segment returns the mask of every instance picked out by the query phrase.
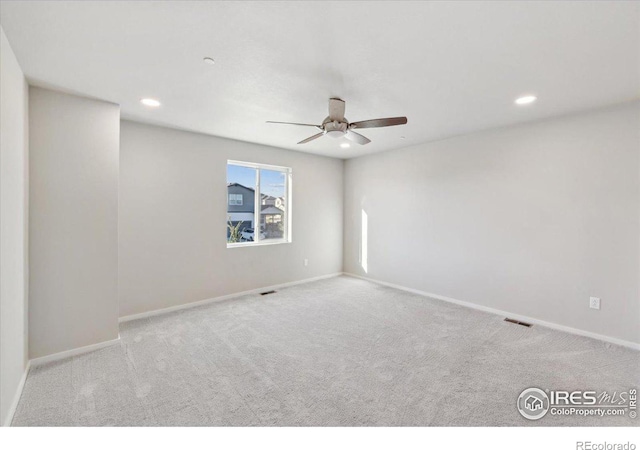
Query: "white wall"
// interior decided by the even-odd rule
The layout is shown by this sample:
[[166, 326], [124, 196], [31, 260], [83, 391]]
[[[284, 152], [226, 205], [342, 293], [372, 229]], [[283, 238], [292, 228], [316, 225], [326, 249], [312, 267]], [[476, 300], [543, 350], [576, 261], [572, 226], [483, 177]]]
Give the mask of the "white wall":
[[[123, 121], [121, 127], [121, 154], [119, 235], [120, 315], [124, 316], [173, 306], [257, 288], [340, 272], [342, 268], [343, 161], [220, 138], [131, 122]], [[291, 167], [293, 171], [293, 242], [288, 244], [226, 249], [227, 192], [226, 183], [226, 163], [229, 159]], [[309, 259], [309, 266], [302, 265], [305, 258]]]
[[0, 424], [6, 424], [10, 410], [14, 406], [20, 382], [25, 372], [27, 361], [27, 282], [28, 277], [27, 256], [27, 246], [28, 136], [28, 85], [3, 30], [0, 27], [0, 245]]
[[117, 266], [118, 167], [119, 161], [119, 107], [115, 104], [74, 96], [31, 86], [29, 98], [30, 156], [30, 296], [29, 300], [30, 358], [38, 357], [114, 339], [118, 337]]
[[[640, 343], [639, 240], [640, 218], [640, 107], [637, 103], [536, 123], [493, 130], [346, 161], [345, 170], [345, 230], [344, 268], [348, 272], [436, 294], [636, 343]], [[368, 265], [366, 273], [359, 260], [362, 210], [368, 215]], [[603, 299], [600, 312], [587, 308], [590, 295]]]

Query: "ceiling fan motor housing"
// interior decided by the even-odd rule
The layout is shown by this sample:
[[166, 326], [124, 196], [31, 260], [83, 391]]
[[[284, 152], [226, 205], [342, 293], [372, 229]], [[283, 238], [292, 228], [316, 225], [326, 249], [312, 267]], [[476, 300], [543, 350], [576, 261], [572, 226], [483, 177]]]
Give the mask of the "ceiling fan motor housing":
[[335, 120], [333, 122], [328, 116], [323, 122], [323, 127], [325, 134], [334, 138], [338, 138], [343, 136], [347, 132], [348, 126], [348, 122], [345, 117], [344, 122], [340, 122]]

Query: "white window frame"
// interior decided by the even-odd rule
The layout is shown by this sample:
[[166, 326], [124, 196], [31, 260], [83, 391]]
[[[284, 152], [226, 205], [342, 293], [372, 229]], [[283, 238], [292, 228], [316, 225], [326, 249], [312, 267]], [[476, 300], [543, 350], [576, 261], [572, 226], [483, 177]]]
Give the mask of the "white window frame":
[[[227, 166], [232, 165], [256, 169], [254, 219], [254, 241], [231, 243], [227, 242], [227, 248], [237, 248], [268, 245], [285, 244], [292, 242], [292, 169], [287, 167], [233, 160], [227, 160]], [[260, 170], [266, 170], [277, 171], [285, 173], [285, 206], [284, 237], [281, 239], [269, 239], [261, 240], [260, 235], [262, 196], [260, 190]], [[225, 216], [229, 215], [226, 210]]]
[[[243, 194], [238, 194], [230, 193], [228, 199], [228, 206], [243, 206]], [[235, 197], [233, 201], [235, 202], [231, 203], [231, 196]], [[238, 196], [239, 198], [239, 202], [241, 203], [238, 203]]]

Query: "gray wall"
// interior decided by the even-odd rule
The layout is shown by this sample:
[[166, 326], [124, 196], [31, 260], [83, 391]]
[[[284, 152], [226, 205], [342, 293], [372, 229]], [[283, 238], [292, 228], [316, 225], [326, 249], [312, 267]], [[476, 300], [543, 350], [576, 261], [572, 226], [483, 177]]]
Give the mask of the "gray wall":
[[114, 339], [118, 337], [117, 266], [118, 167], [119, 163], [119, 107], [114, 104], [31, 87], [29, 116], [30, 138], [30, 296], [29, 300], [30, 358], [38, 357]]
[[[536, 123], [493, 130], [346, 161], [345, 170], [345, 228], [344, 268], [348, 272], [436, 294], [636, 343], [640, 342], [639, 241], [640, 219], [640, 107], [637, 103]], [[368, 272], [359, 262], [362, 209], [368, 216]], [[600, 312], [587, 307], [590, 295], [603, 299]]]
[[26, 368], [27, 360], [27, 291], [28, 269], [27, 265], [28, 169], [28, 86], [3, 30], [0, 28], [0, 198], [0, 351], [0, 424], [5, 424], [10, 410], [15, 401], [19, 384]]
[[[131, 122], [123, 121], [121, 127], [120, 203], [119, 218], [119, 273], [120, 315], [124, 316], [178, 305], [261, 287], [341, 272], [342, 265], [343, 161], [220, 138]], [[293, 243], [243, 248], [226, 248], [227, 195], [226, 178], [226, 163], [229, 159], [291, 167], [293, 171]], [[310, 261], [307, 267], [302, 264], [305, 257]]]

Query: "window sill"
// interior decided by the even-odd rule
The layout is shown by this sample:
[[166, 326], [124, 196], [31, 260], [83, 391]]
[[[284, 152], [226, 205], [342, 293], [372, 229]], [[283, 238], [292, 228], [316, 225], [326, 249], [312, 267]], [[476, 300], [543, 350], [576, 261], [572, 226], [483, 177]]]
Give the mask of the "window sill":
[[227, 243], [227, 248], [239, 248], [248, 247], [265, 246], [281, 244], [288, 244], [292, 241], [285, 239], [269, 239], [258, 242], [251, 241], [235, 243]]

